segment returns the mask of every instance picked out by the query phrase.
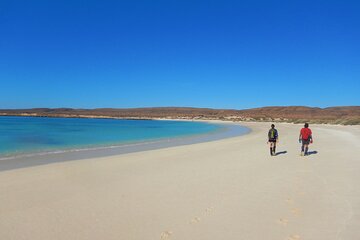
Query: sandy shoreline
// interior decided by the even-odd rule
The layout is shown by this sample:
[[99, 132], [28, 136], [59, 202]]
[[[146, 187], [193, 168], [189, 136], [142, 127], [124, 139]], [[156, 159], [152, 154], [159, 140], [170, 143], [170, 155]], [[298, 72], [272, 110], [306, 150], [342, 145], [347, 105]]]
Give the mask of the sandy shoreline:
[[0, 172], [0, 239], [191, 239], [343, 239], [360, 239], [360, 189], [357, 185], [360, 181], [360, 126], [350, 126], [311, 125], [315, 141], [310, 150], [318, 152], [308, 157], [299, 157], [298, 131], [302, 125], [286, 124], [276, 124], [280, 134], [280, 143], [276, 151], [284, 153], [270, 158], [266, 141], [267, 123], [242, 123], [254, 131], [244, 136], [197, 144], [78, 161], [62, 162]]
[[[92, 158], [100, 158], [137, 152], [153, 150], [178, 146], [187, 145], [205, 142], [215, 141], [223, 139], [230, 138], [250, 133], [251, 129], [240, 125], [227, 122], [215, 121], [207, 121], [199, 120], [196, 122], [201, 122], [218, 125], [220, 128], [212, 132], [191, 135], [165, 138], [148, 140], [123, 144], [123, 143], [112, 145], [85, 147], [53, 150], [48, 152], [44, 151], [7, 156], [0, 156], [0, 172], [15, 169], [35, 166], [60, 162], [79, 160], [86, 160]], [[160, 121], [165, 119], [156, 119]]]

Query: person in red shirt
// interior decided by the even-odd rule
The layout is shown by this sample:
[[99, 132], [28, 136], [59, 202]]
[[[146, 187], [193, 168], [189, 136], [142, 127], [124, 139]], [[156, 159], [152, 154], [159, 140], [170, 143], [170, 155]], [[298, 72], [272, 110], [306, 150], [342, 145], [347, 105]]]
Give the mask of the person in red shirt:
[[305, 123], [304, 128], [301, 129], [299, 137], [299, 142], [302, 143], [301, 152], [301, 156], [305, 156], [308, 155], [308, 147], [310, 143], [313, 143], [312, 131], [311, 130], [308, 123]]

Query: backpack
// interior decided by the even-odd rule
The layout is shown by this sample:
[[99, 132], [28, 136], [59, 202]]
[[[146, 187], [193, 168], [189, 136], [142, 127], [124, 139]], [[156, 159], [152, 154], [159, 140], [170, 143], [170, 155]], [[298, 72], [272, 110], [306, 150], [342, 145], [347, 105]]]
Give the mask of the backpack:
[[269, 138], [272, 139], [276, 139], [277, 135], [277, 133], [276, 129], [270, 129], [269, 132]]
[[302, 139], [309, 139], [309, 138], [312, 134], [311, 130], [308, 128], [302, 128], [301, 131]]

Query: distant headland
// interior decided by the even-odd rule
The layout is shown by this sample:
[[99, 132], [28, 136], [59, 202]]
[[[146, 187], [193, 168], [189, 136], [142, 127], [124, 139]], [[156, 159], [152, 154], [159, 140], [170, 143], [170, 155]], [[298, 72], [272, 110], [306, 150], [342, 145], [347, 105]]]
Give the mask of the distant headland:
[[143, 108], [125, 108], [121, 109], [111, 108], [83, 109], [61, 108], [44, 108], [22, 109], [4, 109], [0, 110], [0, 116], [22, 116], [45, 117], [83, 118], [109, 118], [132, 119], [169, 119], [210, 120], [237, 121], [266, 121], [281, 122], [300, 123], [304, 122], [349, 125], [360, 125], [360, 106], [350, 106], [322, 108], [299, 106], [275, 106], [273, 107], [266, 107], [240, 110], [230, 109], [217, 109], [203, 108], [181, 107], [165, 107]]

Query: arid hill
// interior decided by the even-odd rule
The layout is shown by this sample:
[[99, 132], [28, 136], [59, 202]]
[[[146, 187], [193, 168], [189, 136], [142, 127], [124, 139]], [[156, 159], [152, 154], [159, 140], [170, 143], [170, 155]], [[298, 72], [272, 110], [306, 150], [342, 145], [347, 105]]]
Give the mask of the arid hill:
[[120, 109], [107, 108], [89, 109], [82, 109], [60, 108], [52, 109], [46, 108], [24, 109], [8, 109], [0, 110], [0, 115], [7, 116], [25, 116], [48, 117], [71, 117], [94, 118], [116, 118], [139, 119], [152, 119], [156, 118], [175, 119], [216, 119], [232, 121], [265, 121], [288, 122], [302, 122], [307, 121], [313, 123], [352, 124], [360, 124], [360, 106], [335, 107], [323, 108], [317, 108], [298, 106], [291, 106], [287, 107], [267, 107], [241, 110], [219, 109], [197, 108], [175, 107], [142, 108]]

